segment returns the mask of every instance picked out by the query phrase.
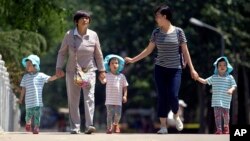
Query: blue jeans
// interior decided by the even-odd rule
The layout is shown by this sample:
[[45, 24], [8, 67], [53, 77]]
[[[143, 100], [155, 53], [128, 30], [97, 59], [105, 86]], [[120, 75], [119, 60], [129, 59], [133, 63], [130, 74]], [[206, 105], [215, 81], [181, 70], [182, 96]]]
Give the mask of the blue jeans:
[[182, 70], [181, 69], [177, 69], [167, 68], [156, 65], [155, 64], [154, 72], [155, 82], [158, 96], [157, 103], [157, 107], [158, 117], [162, 117], [163, 118], [167, 117], [169, 111], [172, 110], [172, 111], [175, 115], [177, 113], [179, 108], [178, 99], [178, 95], [181, 83]]

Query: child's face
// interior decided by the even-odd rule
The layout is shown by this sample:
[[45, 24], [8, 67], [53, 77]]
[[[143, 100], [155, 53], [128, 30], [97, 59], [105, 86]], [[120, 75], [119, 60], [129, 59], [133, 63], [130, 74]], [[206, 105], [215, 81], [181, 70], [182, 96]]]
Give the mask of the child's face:
[[227, 63], [224, 61], [222, 61], [218, 63], [218, 70], [219, 74], [224, 74], [227, 70]]
[[112, 59], [111, 59], [110, 63], [109, 67], [110, 65], [110, 69], [112, 73], [116, 73], [119, 66], [119, 62], [118, 59], [114, 58]]
[[27, 60], [29, 61], [26, 61], [26, 68], [27, 72], [35, 72], [36, 70], [34, 66], [31, 61]]

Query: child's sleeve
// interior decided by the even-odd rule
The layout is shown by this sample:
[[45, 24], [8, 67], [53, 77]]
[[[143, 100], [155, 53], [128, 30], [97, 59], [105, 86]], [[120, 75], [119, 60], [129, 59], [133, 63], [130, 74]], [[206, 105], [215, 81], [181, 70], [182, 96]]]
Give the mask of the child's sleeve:
[[231, 83], [231, 87], [237, 87], [236, 81], [235, 80], [233, 76], [231, 75], [230, 74]]
[[206, 80], [208, 85], [212, 85], [213, 83], [213, 78], [215, 77], [211, 76], [205, 79]]
[[126, 79], [125, 75], [122, 74], [123, 82], [122, 80], [123, 84], [123, 88], [124, 87], [128, 86], [128, 83]]

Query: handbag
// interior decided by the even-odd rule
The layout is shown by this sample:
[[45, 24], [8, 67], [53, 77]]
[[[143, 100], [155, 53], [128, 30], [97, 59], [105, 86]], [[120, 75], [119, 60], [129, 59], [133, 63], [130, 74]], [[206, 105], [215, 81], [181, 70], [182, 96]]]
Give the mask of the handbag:
[[[88, 69], [84, 69], [84, 72], [83, 70], [77, 62], [77, 52], [76, 43], [74, 42], [75, 62], [76, 66], [75, 64], [75, 70], [73, 78], [74, 82], [74, 84], [80, 87], [90, 89], [92, 85], [92, 79], [95, 79], [92, 77], [94, 77], [92, 72], [88, 72]], [[75, 42], [75, 37], [73, 34], [74, 38], [74, 40]]]
[[93, 78], [91, 72], [85, 72], [81, 69], [83, 68], [77, 67], [76, 68], [74, 75], [74, 84], [80, 87], [90, 89], [92, 85], [91, 82], [91, 81]]

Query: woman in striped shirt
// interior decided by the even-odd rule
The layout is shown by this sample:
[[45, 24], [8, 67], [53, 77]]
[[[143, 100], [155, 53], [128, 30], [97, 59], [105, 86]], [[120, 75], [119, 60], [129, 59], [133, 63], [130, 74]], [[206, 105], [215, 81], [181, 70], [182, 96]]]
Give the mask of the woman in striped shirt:
[[127, 63], [134, 63], [142, 59], [151, 54], [154, 49], [157, 48], [157, 56], [155, 60], [154, 76], [157, 90], [158, 98], [158, 105], [157, 110], [161, 125], [160, 130], [156, 133], [161, 134], [168, 134], [167, 127], [167, 115], [170, 110], [173, 110], [177, 130], [181, 131], [183, 128], [183, 124], [179, 117], [178, 112], [179, 107], [178, 102], [178, 95], [181, 82], [182, 66], [182, 53], [186, 63], [188, 64], [192, 78], [195, 79], [199, 76], [198, 75], [193, 66], [186, 42], [187, 42], [185, 35], [182, 29], [171, 24], [172, 17], [172, 13], [170, 8], [166, 5], [162, 5], [157, 7], [155, 11], [155, 18], [157, 25], [158, 23], [158, 28], [154, 29], [152, 33], [151, 38], [147, 47], [138, 55], [132, 58], [126, 57], [125, 59]]
[[[215, 67], [214, 74], [206, 79], [200, 78], [200, 76], [197, 80], [202, 83], [205, 84], [212, 85], [212, 105], [211, 105], [214, 109], [214, 113], [216, 129], [216, 134], [229, 134], [229, 111], [232, 98], [233, 91], [234, 91], [236, 87], [236, 84], [235, 80], [232, 75], [230, 75], [233, 69], [229, 62], [227, 58], [227, 57], [222, 56], [224, 57], [220, 57], [215, 61], [214, 66]], [[221, 116], [223, 117], [224, 121], [224, 128], [222, 133], [222, 126], [221, 128], [222, 120]]]

